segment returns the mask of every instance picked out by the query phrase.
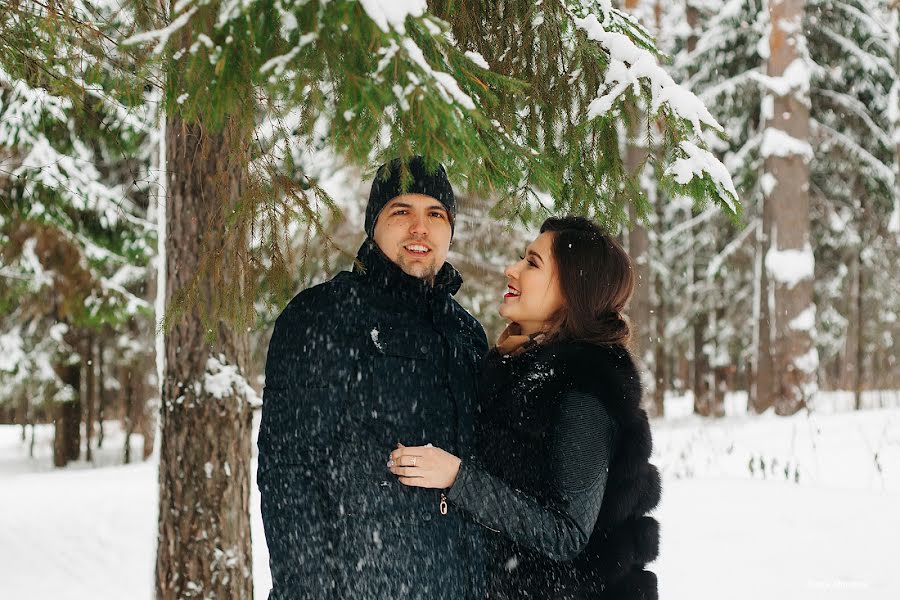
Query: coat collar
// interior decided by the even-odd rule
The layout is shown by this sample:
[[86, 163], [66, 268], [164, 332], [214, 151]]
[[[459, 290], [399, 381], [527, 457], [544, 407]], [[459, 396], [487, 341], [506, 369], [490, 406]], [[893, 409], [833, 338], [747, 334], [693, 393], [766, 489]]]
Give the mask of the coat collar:
[[353, 268], [353, 272], [364, 277], [385, 293], [401, 301], [405, 301], [424, 310], [433, 302], [445, 301], [459, 290], [463, 281], [461, 276], [451, 264], [446, 262], [436, 276], [433, 287], [425, 281], [407, 274], [384, 254], [371, 238], [366, 238], [357, 254], [357, 262]]

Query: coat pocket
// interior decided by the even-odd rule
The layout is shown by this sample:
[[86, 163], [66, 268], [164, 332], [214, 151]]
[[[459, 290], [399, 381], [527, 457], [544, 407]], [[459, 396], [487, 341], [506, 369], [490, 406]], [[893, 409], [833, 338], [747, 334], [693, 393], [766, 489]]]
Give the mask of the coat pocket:
[[427, 418], [422, 411], [428, 401], [434, 396], [438, 372], [432, 352], [432, 344], [440, 346], [439, 340], [430, 340], [419, 331], [408, 328], [377, 326], [368, 331], [368, 343], [358, 362], [358, 375], [351, 385], [348, 408], [353, 417], [376, 434], [381, 430], [391, 445], [401, 438], [414, 439], [416, 431], [420, 431], [428, 424], [422, 421]]

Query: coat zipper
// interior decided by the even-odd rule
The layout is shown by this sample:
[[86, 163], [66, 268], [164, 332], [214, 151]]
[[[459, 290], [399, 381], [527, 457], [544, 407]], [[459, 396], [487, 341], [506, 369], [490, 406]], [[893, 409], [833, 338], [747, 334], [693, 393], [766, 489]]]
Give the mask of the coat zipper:
[[448, 515], [448, 505], [446, 495], [443, 493], [441, 493], [440, 498], [440, 502], [439, 506], [441, 515]]

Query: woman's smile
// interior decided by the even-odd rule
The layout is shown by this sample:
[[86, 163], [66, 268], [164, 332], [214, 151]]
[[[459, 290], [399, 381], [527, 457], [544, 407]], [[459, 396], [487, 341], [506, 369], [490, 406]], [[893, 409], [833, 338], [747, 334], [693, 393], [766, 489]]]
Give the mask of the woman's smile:
[[522, 293], [517, 289], [509, 284], [507, 292], [504, 296], [504, 299], [514, 298], [518, 298]]

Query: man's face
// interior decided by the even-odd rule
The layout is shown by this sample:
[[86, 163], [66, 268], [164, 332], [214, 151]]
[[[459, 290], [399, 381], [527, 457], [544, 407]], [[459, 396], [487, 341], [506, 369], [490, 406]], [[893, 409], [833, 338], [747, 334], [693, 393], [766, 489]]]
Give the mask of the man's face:
[[373, 238], [382, 252], [401, 268], [403, 272], [431, 283], [446, 261], [451, 238], [451, 226], [448, 213], [445, 207], [434, 198], [421, 194], [403, 194], [392, 199], [380, 212], [375, 223]]

